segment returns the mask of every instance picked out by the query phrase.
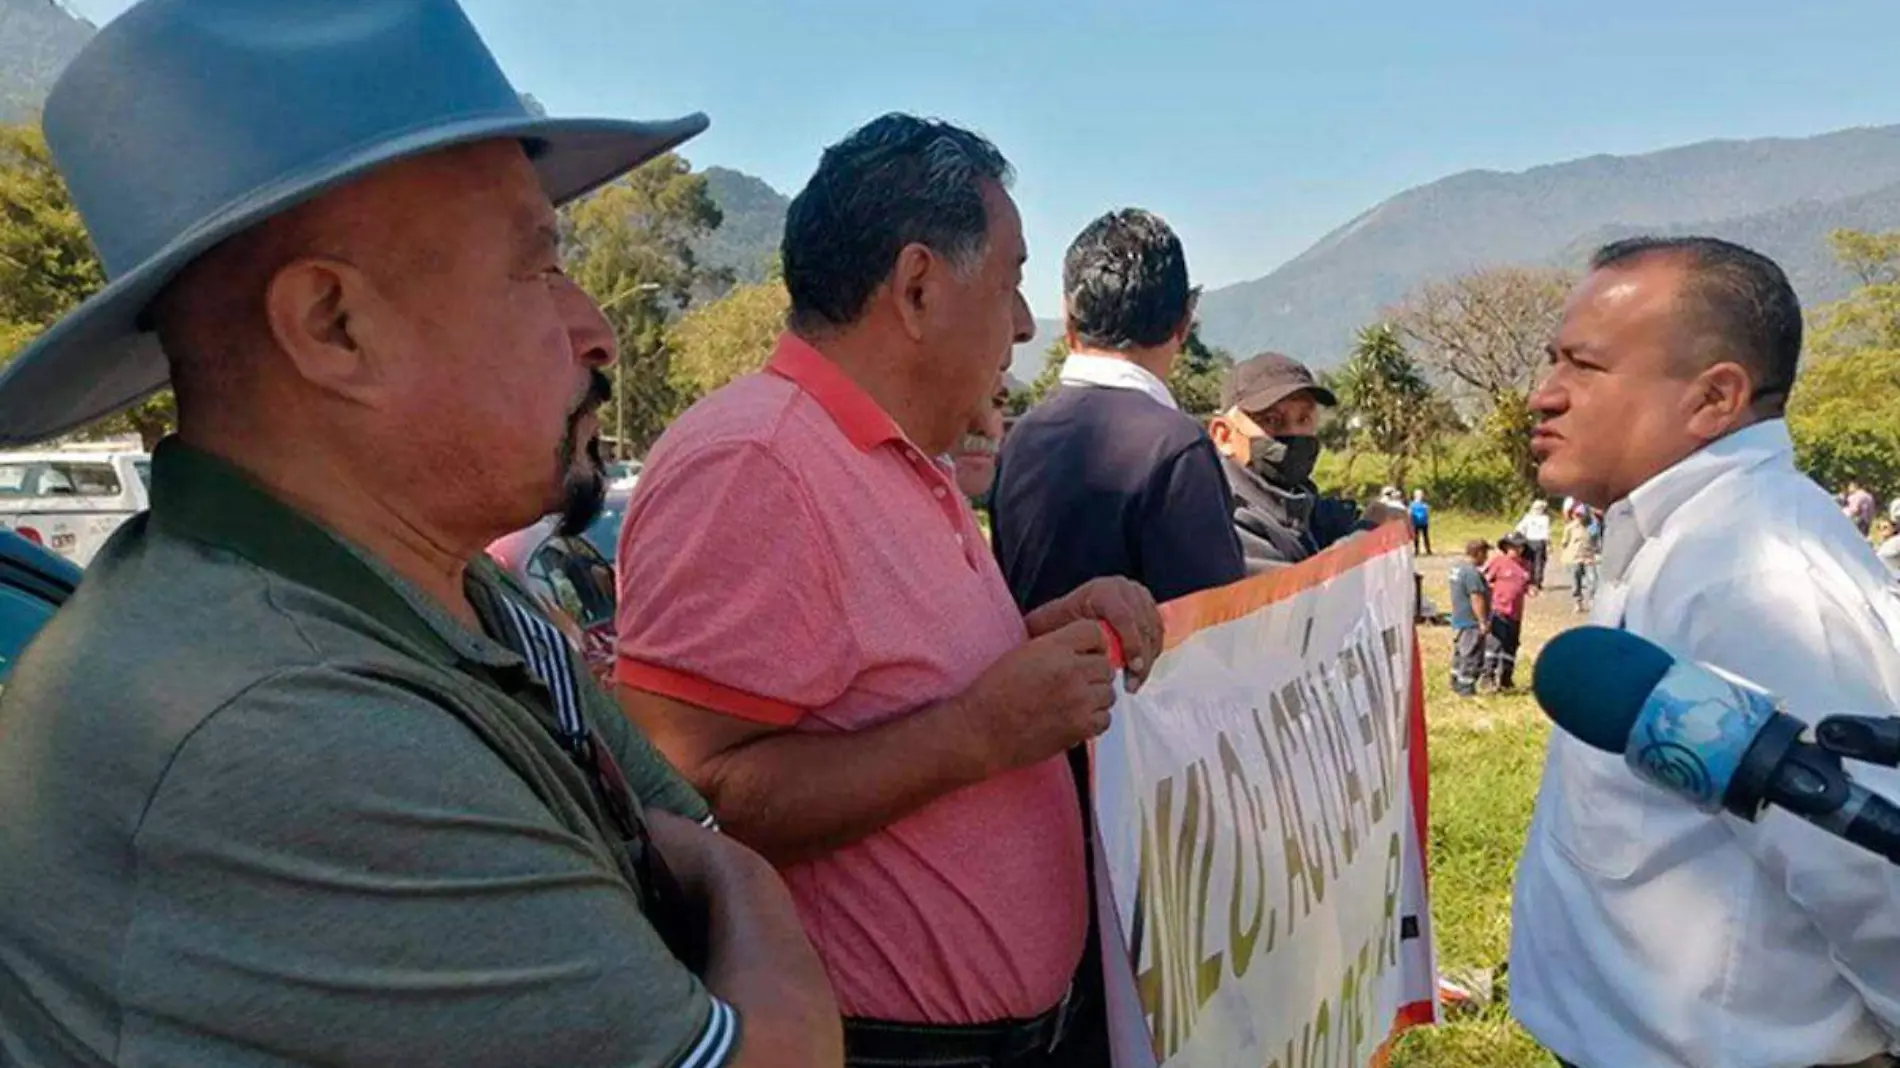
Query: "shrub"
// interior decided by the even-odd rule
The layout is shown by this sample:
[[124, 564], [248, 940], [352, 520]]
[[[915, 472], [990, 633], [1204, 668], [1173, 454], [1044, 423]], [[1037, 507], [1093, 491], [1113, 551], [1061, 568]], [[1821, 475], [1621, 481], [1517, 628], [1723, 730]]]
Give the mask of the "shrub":
[[[1413, 489], [1423, 489], [1432, 507], [1488, 514], [1506, 514], [1523, 506], [1523, 494], [1509, 459], [1500, 455], [1488, 441], [1472, 433], [1448, 439], [1411, 465], [1411, 485], [1398, 487], [1408, 500]], [[1386, 457], [1375, 452], [1326, 452], [1315, 469], [1314, 480], [1326, 493], [1362, 501], [1375, 497], [1385, 485], [1382, 477], [1389, 468]]]

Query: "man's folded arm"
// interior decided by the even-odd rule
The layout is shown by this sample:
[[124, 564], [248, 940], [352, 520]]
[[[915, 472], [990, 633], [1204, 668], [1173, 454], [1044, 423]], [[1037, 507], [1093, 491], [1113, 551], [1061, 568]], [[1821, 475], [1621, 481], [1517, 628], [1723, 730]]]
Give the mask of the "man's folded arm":
[[953, 791], [982, 781], [990, 774], [968, 724], [959, 724], [955, 701], [940, 702], [869, 729], [846, 732], [790, 730], [786, 725], [764, 722], [724, 705], [712, 708], [623, 683], [617, 691], [625, 711], [710, 800], [724, 830], [782, 866], [826, 854], [868, 836]]
[[[342, 670], [311, 667], [267, 678], [213, 714], [181, 744], [147, 806], [134, 840], [140, 887], [125, 953], [123, 1055], [143, 1063], [347, 1063], [355, 1065], [682, 1066], [831, 1063], [823, 1035], [801, 1044], [782, 1004], [753, 1005], [702, 982], [672, 957], [603, 849], [565, 827], [520, 776], [451, 711], [422, 692]], [[715, 961], [707, 975], [778, 970], [767, 949], [735, 948], [760, 959]], [[797, 929], [789, 906], [774, 914], [770, 887], [753, 902], [720, 903], [747, 909], [763, 902], [765, 923]], [[761, 1030], [783, 1044], [770, 1054], [751, 1045]]]

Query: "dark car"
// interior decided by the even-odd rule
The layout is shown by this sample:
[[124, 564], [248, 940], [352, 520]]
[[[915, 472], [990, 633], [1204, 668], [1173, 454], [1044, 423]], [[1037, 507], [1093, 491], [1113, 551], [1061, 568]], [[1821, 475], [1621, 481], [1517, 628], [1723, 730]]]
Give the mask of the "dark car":
[[82, 575], [81, 569], [65, 559], [10, 532], [0, 530], [0, 687], [4, 685], [16, 660], [40, 629], [75, 591]]

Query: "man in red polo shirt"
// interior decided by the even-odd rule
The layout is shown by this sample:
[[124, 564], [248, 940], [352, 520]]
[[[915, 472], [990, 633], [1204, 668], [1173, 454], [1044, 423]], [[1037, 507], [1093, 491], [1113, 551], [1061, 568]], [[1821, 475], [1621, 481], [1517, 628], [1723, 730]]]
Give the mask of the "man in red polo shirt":
[[1106, 728], [1114, 681], [1105, 622], [1126, 649], [1129, 686], [1137, 686], [1161, 648], [1161, 622], [1149, 595], [1125, 579], [1097, 581], [1024, 617], [1018, 610], [946, 460], [1033, 325], [1019, 289], [1026, 252], [1005, 159], [982, 137], [942, 123], [888, 114], [833, 145], [789, 210], [782, 253], [792, 317], [767, 369], [718, 391], [683, 416], [653, 449], [622, 529], [617, 677], [623, 707], [708, 798], [726, 831], [770, 858], [784, 875], [844, 1012], [850, 1064], [1046, 1065], [1077, 1063], [1072, 990], [1088, 927], [1086, 858], [1078, 791], [1063, 753]]

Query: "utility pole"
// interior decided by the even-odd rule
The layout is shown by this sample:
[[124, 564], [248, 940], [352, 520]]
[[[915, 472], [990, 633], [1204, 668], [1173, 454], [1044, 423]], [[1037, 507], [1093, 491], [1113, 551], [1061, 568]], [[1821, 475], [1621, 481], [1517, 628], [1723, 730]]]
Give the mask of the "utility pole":
[[[624, 360], [618, 360], [616, 364], [614, 393], [616, 410], [614, 435], [616, 459], [624, 462], [632, 458], [625, 419], [626, 385]], [[632, 296], [657, 292], [663, 288], [659, 283], [644, 282], [633, 285], [597, 305], [603, 313]]]

